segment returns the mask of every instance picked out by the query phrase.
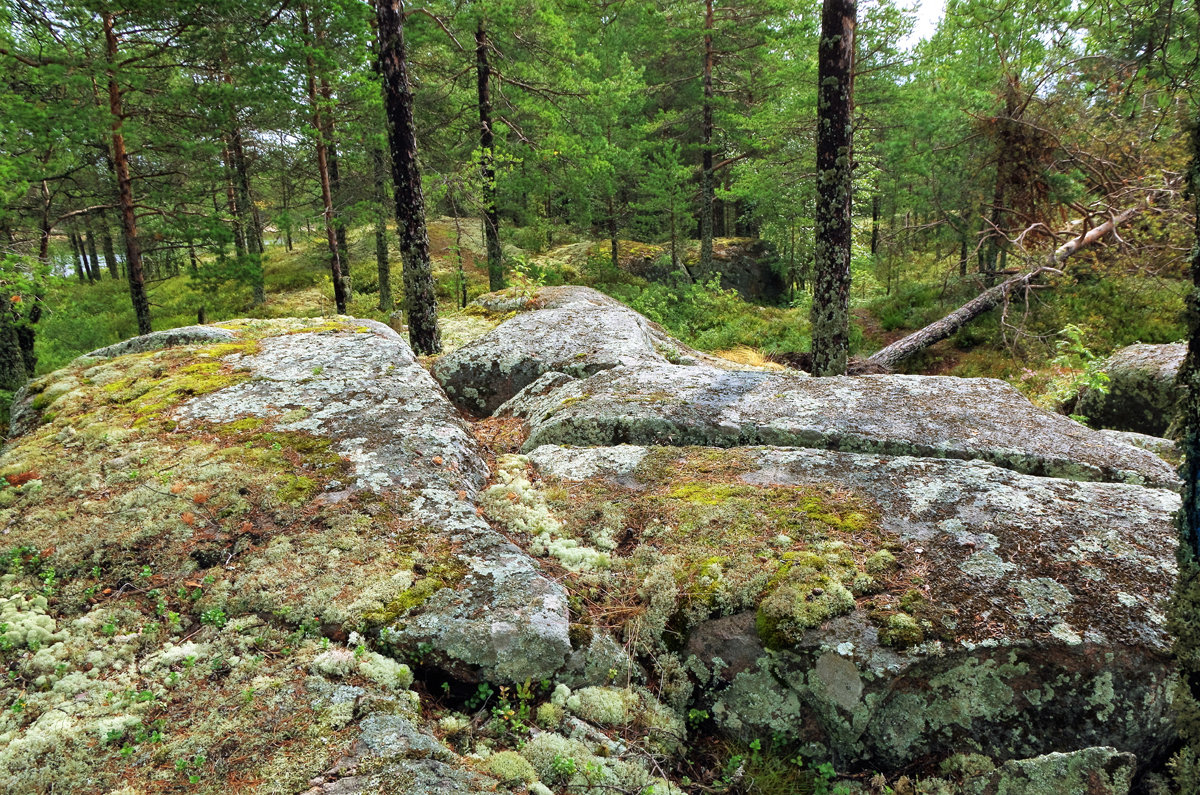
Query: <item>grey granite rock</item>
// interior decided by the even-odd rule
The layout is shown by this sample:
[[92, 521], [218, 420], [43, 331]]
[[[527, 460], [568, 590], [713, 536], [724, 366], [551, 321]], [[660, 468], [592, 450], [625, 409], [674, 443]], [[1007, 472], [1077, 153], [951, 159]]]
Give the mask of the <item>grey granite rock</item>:
[[230, 342], [236, 339], [235, 332], [217, 326], [193, 325], [154, 332], [119, 342], [90, 352], [84, 355], [88, 358], [101, 359], [177, 346], [226, 342]]
[[[969, 751], [1004, 760], [1091, 746], [1111, 746], [1150, 762], [1160, 757], [1175, 735], [1169, 697], [1175, 680], [1164, 616], [1175, 575], [1173, 517], [1180, 500], [1170, 491], [1139, 486], [1035, 477], [981, 462], [765, 447], [721, 451], [632, 447], [582, 449], [543, 446], [529, 454], [539, 476], [552, 484], [582, 477], [635, 489], [661, 489], [643, 463], [648, 457], [699, 455], [711, 467], [739, 472], [734, 482], [765, 488], [806, 487], [853, 495], [878, 525], [864, 527], [844, 549], [858, 560], [880, 549], [894, 550], [896, 578], [883, 572], [879, 587], [901, 591], [884, 600], [860, 598], [844, 613], [803, 631], [793, 643], [778, 641], [764, 594], [756, 612], [713, 617], [690, 630], [684, 650], [710, 679], [710, 713], [731, 736], [786, 737], [800, 744], [805, 757], [894, 771], [921, 759]], [[887, 636], [888, 620], [905, 612], [916, 635], [901, 642]], [[907, 578], [921, 586], [914, 592], [889, 583]]]
[[893, 375], [811, 378], [771, 372], [722, 371], [707, 367], [640, 366], [620, 366], [562, 385], [547, 393], [508, 402], [503, 412], [525, 419], [531, 427], [525, 450], [545, 444], [591, 445], [640, 444], [702, 445], [724, 447], [759, 444], [782, 445], [935, 458], [980, 459], [1023, 473], [1086, 480], [1139, 483], [1176, 488], [1178, 482], [1172, 467], [1153, 454], [1118, 443], [1065, 417], [1038, 409], [1009, 384], [993, 379]]
[[[553, 287], [540, 290], [533, 296], [521, 298], [520, 306], [529, 308], [488, 333], [438, 360], [432, 371], [452, 401], [461, 408], [479, 416], [487, 416], [545, 373], [554, 371], [579, 378], [620, 365], [687, 363], [707, 362], [719, 367], [738, 367], [692, 350], [667, 335], [661, 328], [619, 302], [589, 287]], [[493, 296], [504, 307], [509, 306], [509, 297]]]
[[1086, 416], [1090, 422], [1099, 427], [1135, 432], [1159, 437], [1166, 436], [1177, 412], [1177, 403], [1181, 393], [1176, 383], [1176, 377], [1186, 355], [1186, 343], [1161, 344], [1139, 344], [1128, 346], [1113, 353], [1102, 367], [1110, 379], [1106, 393], [1088, 389], [1081, 393], [1075, 409], [1076, 413]]

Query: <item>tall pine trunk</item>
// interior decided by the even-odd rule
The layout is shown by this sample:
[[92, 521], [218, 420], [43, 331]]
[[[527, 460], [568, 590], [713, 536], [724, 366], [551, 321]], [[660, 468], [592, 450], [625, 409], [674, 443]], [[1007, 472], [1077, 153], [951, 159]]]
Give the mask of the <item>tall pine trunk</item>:
[[494, 137], [490, 91], [490, 78], [491, 72], [488, 53], [489, 45], [484, 23], [481, 19], [477, 25], [476, 34], [477, 99], [480, 124], [479, 135], [484, 212], [483, 216], [489, 280], [489, 289], [493, 291], [502, 289], [504, 285], [502, 254], [499, 238], [494, 155]]
[[611, 195], [608, 199], [608, 216], [607, 220], [610, 243], [610, 249], [611, 267], [614, 274], [619, 271], [619, 238], [618, 233], [619, 229], [617, 213], [614, 199]]
[[386, 180], [387, 181], [385, 156], [381, 149], [376, 147], [371, 150], [374, 170], [375, 210], [375, 241], [378, 281], [379, 311], [390, 313], [394, 308], [394, 301], [392, 293], [389, 254], [387, 238], [387, 222], [388, 218]]
[[94, 275], [96, 281], [100, 280], [102, 273], [100, 267], [100, 261], [97, 248], [93, 224], [91, 220], [90, 213], [84, 215], [83, 219], [85, 230], [89, 257], [91, 265], [91, 271]]
[[[334, 224], [340, 258], [344, 266], [344, 277], [347, 299], [349, 299], [351, 290], [349, 266], [349, 255], [345, 221], [338, 210], [346, 206], [340, 171], [340, 163], [336, 141], [335, 128], [332, 110], [333, 103], [332, 89], [326, 76], [323, 73], [320, 77], [320, 94], [326, 110], [324, 114], [326, 144], [329, 176], [335, 211]], [[318, 31], [318, 41], [324, 42], [323, 33]]]
[[437, 317], [437, 306], [426, 225], [423, 192], [417, 160], [417, 146], [413, 113], [413, 97], [408, 77], [402, 16], [398, 0], [376, 0], [379, 43], [379, 71], [382, 81], [392, 167], [393, 189], [401, 251], [410, 343], [417, 354], [430, 355], [441, 351], [441, 343]]
[[88, 281], [88, 271], [85, 258], [83, 254], [78, 236], [74, 231], [68, 231], [68, 239], [71, 246], [74, 266], [78, 280], [81, 284]]
[[104, 212], [100, 210], [99, 219], [99, 223], [101, 230], [101, 241], [105, 263], [108, 270], [113, 279], [121, 279], [120, 267], [117, 261], [113, 242], [107, 219]]
[[[308, 54], [306, 58], [306, 79], [308, 96], [313, 115], [313, 124], [316, 135], [317, 162], [323, 202], [323, 214], [328, 248], [330, 252], [330, 266], [334, 292], [336, 313], [345, 314], [347, 310], [347, 298], [343, 273], [343, 266], [335, 228], [335, 217], [327, 155], [324, 120], [316, 85], [315, 64], [312, 55]], [[311, 35], [306, 4], [300, 6], [300, 16], [304, 35], [306, 39]]]
[[150, 309], [146, 290], [140, 241], [137, 229], [135, 204], [133, 196], [131, 177], [123, 132], [124, 114], [121, 91], [116, 79], [115, 64], [118, 49], [112, 13], [105, 12], [103, 16], [103, 24], [106, 40], [107, 72], [109, 95], [109, 108], [111, 119], [112, 157], [117, 180], [118, 194], [118, 205], [120, 210], [125, 247], [126, 270], [132, 303], [140, 335], [152, 332]]
[[247, 250], [245, 233], [238, 195], [234, 180], [234, 171], [230, 149], [227, 143], [222, 150], [222, 159], [225, 178], [226, 200], [226, 206], [232, 222], [235, 253], [239, 260], [245, 257]]
[[[1182, 408], [1182, 435], [1178, 443], [1183, 462], [1179, 473], [1183, 481], [1182, 505], [1177, 517], [1179, 544], [1176, 552], [1178, 575], [1170, 611], [1168, 630], [1174, 639], [1174, 651], [1181, 677], [1174, 697], [1177, 729], [1186, 746], [1175, 761], [1191, 763], [1178, 765], [1177, 782], [1183, 791], [1195, 785], [1196, 767], [1200, 758], [1200, 617], [1200, 212], [1194, 216], [1194, 234], [1190, 265], [1193, 287], [1187, 300], [1188, 352], [1179, 374], [1179, 383], [1184, 389]], [[1196, 114], [1191, 132], [1191, 161], [1188, 176], [1189, 187], [1196, 209], [1200, 211], [1200, 114]]]
[[879, 239], [880, 195], [877, 193], [872, 196], [871, 232], [870, 241], [870, 252], [873, 257], [877, 256]]
[[704, 48], [702, 78], [703, 99], [702, 104], [701, 137], [702, 157], [700, 231], [700, 256], [699, 267], [702, 274], [710, 274], [713, 269], [714, 177], [712, 140], [714, 127], [713, 104], [714, 95], [713, 82], [714, 51], [713, 44], [714, 14], [713, 0], [706, 0]]
[[[240, 220], [239, 226], [243, 233], [247, 253], [250, 259], [254, 305], [262, 305], [265, 301], [265, 288], [263, 274], [263, 247], [262, 232], [257, 212], [254, 206], [247, 160], [241, 130], [236, 118], [236, 110], [231, 110], [232, 125], [229, 134], [230, 154], [232, 158], [237, 197], [237, 214]], [[226, 74], [225, 82], [232, 82]]]
[[818, 89], [817, 180], [814, 293], [811, 315], [812, 339], [812, 374], [819, 377], [845, 374], [848, 359], [851, 232], [853, 60], [856, 23], [856, 0], [824, 0], [819, 50]]

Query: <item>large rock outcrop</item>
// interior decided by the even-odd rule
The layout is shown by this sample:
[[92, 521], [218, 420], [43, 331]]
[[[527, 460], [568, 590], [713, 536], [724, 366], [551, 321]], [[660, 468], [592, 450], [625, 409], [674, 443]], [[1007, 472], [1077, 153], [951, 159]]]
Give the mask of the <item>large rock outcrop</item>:
[[1177, 414], [1180, 390], [1175, 381], [1186, 354], [1186, 343], [1175, 343], [1163, 345], [1138, 344], [1125, 347], [1113, 353], [1104, 364], [1103, 370], [1109, 376], [1108, 391], [1083, 390], [1074, 410], [1095, 426], [1139, 433], [1157, 437], [1166, 436]]
[[528, 456], [564, 538], [605, 546], [602, 527], [585, 527], [571, 520], [596, 514], [602, 526], [620, 529], [608, 563], [612, 581], [643, 591], [654, 581], [646, 623], [658, 627], [703, 687], [702, 705], [731, 736], [795, 741], [804, 755], [851, 766], [895, 771], [921, 760], [971, 751], [1004, 760], [1106, 744], [1151, 762], [1163, 754], [1173, 734], [1170, 700], [1173, 672], [1164, 614], [1175, 571], [1172, 517], [1180, 501], [1166, 489], [1033, 477], [980, 462], [778, 448], [567, 448], [545, 445]]
[[1116, 442], [1070, 419], [1037, 408], [1015, 389], [999, 380], [897, 375], [811, 378], [778, 373], [721, 371], [705, 366], [621, 366], [584, 379], [565, 381], [547, 391], [534, 388], [508, 402], [501, 411], [525, 419], [530, 427], [526, 450], [542, 444], [611, 445], [621, 443], [733, 446], [761, 444], [801, 446], [857, 452], [984, 460], [1021, 472], [1075, 479], [1172, 485], [1177, 479], [1171, 467], [1152, 453]]
[[[330, 321], [235, 321], [201, 333], [139, 342], [91, 355], [29, 385], [23, 434], [11, 439], [0, 458], [0, 519], [5, 525], [5, 572], [0, 580], [2, 654], [14, 677], [0, 682], [0, 786], [11, 792], [107, 791], [123, 782], [197, 778], [214, 792], [239, 787], [238, 780], [270, 780], [287, 791], [300, 791], [344, 756], [392, 781], [440, 781], [428, 765], [450, 765], [465, 791], [489, 791], [496, 785], [451, 754], [371, 749], [370, 715], [416, 715], [409, 660], [467, 681], [516, 682], [553, 676], [571, 654], [566, 591], [478, 516], [473, 498], [489, 474], [477, 441], [402, 339], [377, 322], [337, 319]], [[361, 776], [360, 789], [335, 770], [336, 791], [420, 791]], [[414, 742], [439, 745], [426, 728], [413, 728]], [[298, 741], [279, 747], [280, 728]]]
[[658, 365], [705, 362], [713, 366], [731, 368], [738, 366], [692, 350], [667, 335], [663, 329], [619, 302], [589, 287], [548, 287], [529, 295], [506, 292], [482, 297], [478, 303], [488, 311], [513, 311], [522, 312], [487, 334], [440, 358], [433, 367], [433, 373], [455, 405], [477, 416], [489, 416], [504, 403], [547, 372], [559, 372], [582, 378], [615, 366]]
[[[0, 679], [0, 787], [12, 792], [278, 791], [337, 794], [627, 791], [682, 795], [683, 775], [710, 787], [766, 764], [786, 790], [809, 791], [814, 773], [783, 760], [829, 761], [846, 770], [918, 774], [929, 791], [975, 793], [1127, 790], [1136, 766], [1157, 765], [1172, 741], [1169, 644], [1162, 614], [1174, 575], [1172, 513], [1179, 504], [1169, 467], [1126, 437], [1113, 438], [1037, 410], [998, 381], [893, 377], [825, 379], [734, 369], [679, 345], [639, 315], [592, 291], [564, 288], [529, 296], [493, 296], [484, 302], [517, 315], [436, 366], [463, 406], [482, 414], [504, 401], [499, 417], [468, 423], [394, 331], [366, 320], [235, 321], [94, 352], [24, 390], [16, 433], [0, 455], [0, 656], [11, 676]], [[744, 745], [743, 767], [683, 762], [697, 737], [717, 731]]]

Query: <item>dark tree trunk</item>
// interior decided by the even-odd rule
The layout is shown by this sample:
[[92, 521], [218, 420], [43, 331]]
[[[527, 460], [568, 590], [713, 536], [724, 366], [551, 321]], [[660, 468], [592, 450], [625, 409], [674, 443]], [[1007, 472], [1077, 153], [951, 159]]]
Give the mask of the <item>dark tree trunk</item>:
[[848, 359], [851, 232], [853, 66], [856, 22], [856, 0], [824, 0], [819, 50], [817, 160], [817, 191], [814, 292], [811, 314], [812, 340], [812, 374], [819, 377], [845, 374]]
[[[290, 195], [291, 191], [290, 182], [288, 178], [288, 165], [285, 158], [284, 167], [282, 171], [281, 190], [283, 217], [283, 228], [285, 239], [285, 247], [288, 252], [293, 250], [292, 230], [293, 222], [290, 213]], [[281, 145], [283, 136], [281, 132]]]
[[713, 0], [706, 0], [702, 86], [703, 94], [701, 128], [702, 167], [701, 182], [701, 205], [699, 231], [700, 237], [699, 269], [704, 275], [713, 271], [714, 178], [712, 141], [714, 125], [713, 110], [713, 75], [714, 55], [713, 40], [714, 18]]
[[0, 390], [11, 392], [15, 391], [25, 384], [29, 376], [17, 332], [12, 311], [6, 307], [0, 307]]
[[680, 262], [678, 254], [677, 214], [673, 205], [670, 212], [670, 247], [671, 253], [672, 273], [680, 268]]
[[265, 290], [262, 266], [263, 245], [262, 233], [253, 201], [248, 165], [240, 128], [235, 121], [229, 134], [230, 152], [232, 156], [237, 193], [238, 214], [241, 221], [239, 225], [243, 231], [246, 248], [251, 260], [251, 275], [254, 305], [262, 305], [265, 301]]
[[239, 259], [244, 258], [247, 252], [245, 229], [238, 195], [234, 180], [234, 171], [230, 149], [228, 145], [222, 149], [222, 155], [225, 177], [227, 209], [233, 224], [233, 234], [235, 253]]
[[[327, 242], [330, 253], [330, 266], [335, 298], [335, 309], [338, 314], [345, 314], [347, 310], [347, 297], [341, 257], [335, 228], [334, 211], [330, 178], [328, 166], [324, 124], [320, 101], [316, 87], [315, 65], [313, 57], [310, 53], [306, 58], [308, 96], [313, 113], [314, 128], [317, 134], [316, 139], [317, 161], [323, 204], [323, 212]], [[300, 12], [303, 31], [306, 39], [310, 34], [306, 5], [301, 5]]]
[[490, 291], [501, 290], [504, 286], [502, 252], [499, 238], [494, 157], [494, 137], [490, 91], [490, 80], [489, 45], [486, 30], [481, 19], [476, 30], [477, 99], [480, 123], [479, 139], [480, 143], [481, 172], [484, 210], [483, 220]]
[[457, 269], [456, 274], [460, 308], [467, 307], [468, 291], [467, 278], [465, 272], [462, 245], [462, 231], [454, 195], [454, 190], [452, 186], [448, 193], [452, 214], [454, 218], [456, 235], [455, 242], [455, 249]]
[[84, 221], [90, 265], [90, 272], [93, 276], [95, 281], [99, 281], [101, 277], [100, 261], [97, 249], [93, 225], [91, 221], [90, 214], [84, 214]]
[[80, 283], [85, 283], [88, 279], [88, 270], [79, 239], [75, 232], [69, 231], [68, 237], [72, 250], [74, 265], [77, 277]]
[[870, 252], [873, 258], [878, 254], [879, 232], [880, 202], [880, 198], [879, 194], [874, 194], [872, 198], [871, 232], [870, 243]]
[[[333, 98], [331, 86], [323, 73], [320, 78], [320, 93], [326, 109], [323, 117], [325, 122], [325, 134], [329, 176], [335, 211], [334, 221], [336, 238], [342, 263], [344, 267], [344, 276], [347, 299], [351, 298], [351, 285], [349, 265], [350, 261], [346, 233], [345, 219], [341, 215], [341, 210], [347, 206], [341, 178], [333, 115]], [[318, 39], [323, 41], [323, 35], [319, 31]]]
[[437, 317], [437, 304], [431, 263], [421, 180], [417, 160], [417, 146], [413, 114], [413, 98], [408, 78], [402, 14], [398, 0], [376, 0], [379, 43], [379, 71], [382, 81], [392, 167], [393, 189], [403, 268], [406, 307], [411, 345], [418, 354], [430, 355], [441, 351], [441, 343]]
[[619, 271], [619, 233], [617, 212], [614, 199], [609, 196], [608, 203], [608, 230], [610, 242], [610, 248], [611, 266], [614, 274]]
[[372, 159], [374, 168], [375, 212], [375, 243], [378, 281], [379, 311], [389, 313], [395, 309], [391, 286], [389, 253], [387, 238], [387, 222], [388, 218], [387, 199], [387, 171], [384, 152], [375, 147], [372, 151]]
[[36, 373], [37, 358], [35, 352], [35, 326], [41, 315], [41, 293], [35, 293], [24, 321], [16, 324], [15, 331], [25, 368], [26, 375], [29, 379], [34, 377]]
[[995, 282], [998, 263], [1007, 250], [1005, 242], [1007, 233], [1005, 203], [1007, 187], [1012, 178], [1012, 169], [1011, 165], [1014, 154], [1010, 149], [1010, 127], [1014, 124], [1017, 111], [1017, 101], [1016, 86], [1010, 82], [1006, 88], [1005, 101], [1005, 115], [1000, 121], [999, 137], [996, 155], [996, 177], [991, 208], [990, 227], [987, 231], [987, 242], [981, 257], [981, 272], [986, 286], [991, 287]]
[[[1194, 217], [1194, 234], [1190, 265], [1193, 288], [1187, 299], [1188, 352], [1179, 374], [1179, 383], [1184, 389], [1181, 416], [1181, 437], [1178, 444], [1183, 461], [1179, 474], [1183, 481], [1182, 504], [1176, 519], [1179, 541], [1176, 553], [1178, 576], [1169, 613], [1168, 631], [1174, 639], [1174, 652], [1179, 667], [1180, 681], [1175, 694], [1176, 726], [1187, 747], [1184, 753], [1200, 751], [1200, 622], [1197, 618], [1200, 613], [1200, 211]], [[1200, 210], [1200, 113], [1192, 120], [1189, 184], [1196, 211]]]
[[116, 256], [113, 242], [105, 212], [101, 211], [99, 216], [99, 220], [101, 231], [101, 241], [105, 263], [108, 270], [113, 279], [120, 279], [121, 275], [120, 268]]

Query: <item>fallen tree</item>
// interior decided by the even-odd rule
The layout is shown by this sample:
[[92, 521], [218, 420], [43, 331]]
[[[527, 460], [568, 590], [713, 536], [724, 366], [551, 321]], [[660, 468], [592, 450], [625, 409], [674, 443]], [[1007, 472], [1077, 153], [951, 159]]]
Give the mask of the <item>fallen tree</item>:
[[1074, 254], [1101, 239], [1146, 207], [1138, 206], [1126, 210], [1065, 243], [1057, 249], [1041, 264], [1025, 272], [1012, 277], [990, 288], [946, 316], [927, 326], [890, 344], [868, 358], [865, 363], [890, 370], [902, 361], [922, 350], [950, 336], [975, 318], [998, 305], [1015, 289], [1027, 287], [1045, 272], [1058, 272], [1058, 266]]

